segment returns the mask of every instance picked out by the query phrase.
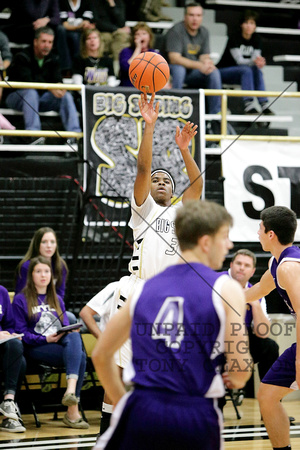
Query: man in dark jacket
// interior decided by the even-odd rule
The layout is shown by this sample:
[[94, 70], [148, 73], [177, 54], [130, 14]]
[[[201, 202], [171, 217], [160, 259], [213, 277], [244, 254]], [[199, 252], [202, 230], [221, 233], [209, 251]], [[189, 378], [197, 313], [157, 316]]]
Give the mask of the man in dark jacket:
[[[33, 89], [16, 89], [6, 97], [6, 105], [10, 108], [16, 109], [24, 112], [25, 129], [32, 130], [41, 130], [41, 125], [39, 113], [52, 110], [59, 112], [64, 128], [68, 131], [80, 132], [81, 130], [75, 105], [71, 94], [64, 89], [39, 90]], [[48, 27], [43, 27], [36, 30], [33, 46], [18, 53], [14, 57], [8, 73], [10, 81], [16, 81], [46, 83], [62, 83], [61, 72], [58, 57], [50, 51], [53, 49], [54, 33], [52, 29]]]

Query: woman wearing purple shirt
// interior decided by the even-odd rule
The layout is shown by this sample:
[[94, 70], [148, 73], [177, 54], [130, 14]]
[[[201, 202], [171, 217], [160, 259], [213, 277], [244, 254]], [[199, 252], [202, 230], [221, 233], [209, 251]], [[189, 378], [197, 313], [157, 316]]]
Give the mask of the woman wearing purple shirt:
[[154, 43], [154, 36], [151, 30], [146, 23], [140, 22], [132, 29], [132, 33], [131, 40], [132, 42], [130, 47], [124, 48], [120, 53], [119, 58], [120, 72], [119, 77], [121, 81], [120, 85], [123, 86], [133, 87], [128, 74], [129, 67], [134, 58], [140, 54], [140, 53], [149, 51], [152, 52], [158, 52], [151, 48]]
[[[59, 253], [57, 239], [55, 231], [49, 227], [42, 227], [35, 232], [28, 249], [24, 257], [17, 266], [16, 273], [16, 278], [15, 295], [22, 291], [26, 284], [28, 270], [31, 258], [41, 255], [51, 261], [52, 270], [54, 277], [54, 282], [57, 295], [63, 299], [64, 299], [66, 286], [66, 281], [68, 273], [68, 268], [66, 263]], [[71, 312], [67, 310], [67, 314], [70, 324], [77, 322], [76, 316]]]
[[27, 274], [31, 258], [41, 255], [51, 261], [52, 269], [54, 276], [54, 282], [57, 295], [58, 295], [63, 299], [65, 294], [66, 280], [68, 272], [67, 264], [60, 255], [58, 247], [56, 234], [52, 228], [48, 227], [42, 227], [35, 232], [28, 249], [24, 257], [18, 265], [17, 267], [16, 280], [15, 294], [17, 294], [26, 286]]
[[[0, 427], [1, 430], [12, 432], [24, 432], [26, 430], [18, 414], [18, 409], [15, 403], [15, 396], [23, 380], [26, 368], [26, 362], [23, 353], [23, 346], [20, 339], [12, 339], [0, 344], [0, 366], [3, 372], [4, 392], [3, 402], [0, 405], [0, 412], [5, 417]], [[8, 291], [2, 286], [0, 286], [0, 341], [4, 340], [15, 334], [15, 323]]]
[[80, 417], [78, 406], [86, 365], [86, 355], [82, 347], [81, 335], [77, 332], [65, 333], [57, 333], [62, 327], [68, 325], [69, 321], [65, 311], [64, 301], [56, 294], [52, 276], [51, 262], [43, 256], [39, 256], [32, 259], [29, 266], [26, 285], [22, 292], [15, 296], [13, 304], [16, 331], [24, 334], [23, 340], [26, 357], [39, 363], [57, 367], [66, 367], [67, 388], [61, 403], [69, 408], [62, 421], [69, 427], [82, 429], [90, 426]]

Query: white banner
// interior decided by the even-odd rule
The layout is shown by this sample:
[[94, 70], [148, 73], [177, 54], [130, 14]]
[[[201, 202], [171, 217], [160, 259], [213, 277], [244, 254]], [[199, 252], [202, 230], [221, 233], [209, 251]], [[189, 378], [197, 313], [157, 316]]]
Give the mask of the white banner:
[[[275, 205], [285, 206], [294, 210], [300, 218], [300, 143], [292, 143], [245, 141], [222, 141], [222, 160], [223, 174], [225, 178], [224, 187], [224, 205], [234, 218], [234, 226], [229, 236], [234, 242], [253, 241], [258, 241], [257, 233], [260, 221], [260, 214], [263, 209]], [[300, 223], [298, 219], [298, 229], [296, 234], [295, 241], [300, 242]]]

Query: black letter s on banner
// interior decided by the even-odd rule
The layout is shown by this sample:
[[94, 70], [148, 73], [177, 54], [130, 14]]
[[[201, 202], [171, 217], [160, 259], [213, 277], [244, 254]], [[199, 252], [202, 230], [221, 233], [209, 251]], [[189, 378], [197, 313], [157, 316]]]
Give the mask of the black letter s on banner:
[[[266, 187], [256, 183], [252, 179], [253, 175], [256, 173], [260, 175], [264, 180], [271, 180], [272, 178], [271, 174], [265, 167], [261, 166], [257, 166], [250, 166], [245, 170], [243, 178], [244, 185], [248, 192], [259, 197], [263, 199], [265, 203], [265, 207], [263, 209], [274, 205], [275, 201], [273, 193]], [[254, 219], [260, 219], [260, 212], [253, 208], [252, 202], [243, 202], [243, 206], [245, 213], [249, 218]]]

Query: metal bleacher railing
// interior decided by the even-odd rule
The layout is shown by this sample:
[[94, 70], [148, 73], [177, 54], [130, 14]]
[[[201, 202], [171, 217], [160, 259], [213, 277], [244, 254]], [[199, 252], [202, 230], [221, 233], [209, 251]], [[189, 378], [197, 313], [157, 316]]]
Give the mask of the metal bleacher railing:
[[[17, 136], [34, 137], [57, 138], [57, 137], [64, 138], [74, 138], [79, 139], [83, 137], [83, 133], [60, 130], [38, 130], [40, 131], [32, 130], [8, 130], [0, 129], [0, 136]], [[58, 83], [26, 83], [9, 81], [9, 83], [5, 81], [0, 81], [0, 88], [27, 89], [36, 89], [40, 90], [51, 89], [64, 89], [72, 91], [81, 91], [82, 87], [81, 85]], [[49, 151], [54, 150], [53, 146], [49, 145], [41, 145], [37, 146], [31, 145], [26, 145], [26, 151], [30, 150], [31, 151]], [[1, 145], [1, 150], [21, 151], [25, 149], [23, 145], [13, 145]], [[10, 110], [6, 110], [4, 108], [0, 111], [5, 115], [7, 111], [11, 115], [19, 115], [20, 111]], [[55, 147], [55, 152], [60, 151], [65, 151], [70, 150], [65, 146], [56, 146]], [[59, 114], [53, 112], [41, 114], [41, 115], [50, 116]]]
[[[228, 97], [240, 97], [247, 96], [260, 97], [264, 96], [277, 99], [282, 98], [300, 98], [300, 92], [291, 92], [255, 91], [233, 90], [204, 90], [205, 96], [217, 95], [221, 95], [221, 115], [213, 115], [205, 114], [206, 120], [221, 120], [221, 134], [215, 135], [210, 134], [205, 136], [206, 141], [218, 141], [225, 139], [235, 140], [238, 137], [234, 134], [227, 135], [227, 124], [229, 121], [242, 122], [279, 122], [283, 123], [292, 121], [293, 119], [292, 115], [284, 116], [280, 116], [276, 115], [272, 116], [266, 116], [262, 115], [258, 117], [246, 115], [241, 115], [227, 114], [228, 101]], [[241, 140], [291, 142], [300, 142], [300, 136], [287, 136], [265, 135], [260, 135], [258, 131], [257, 135], [247, 135], [246, 133], [238, 136]]]
[[[289, 122], [293, 120], [292, 115], [278, 116], [263, 116], [256, 118], [255, 116], [227, 114], [228, 101], [228, 97], [242, 97], [246, 95], [255, 97], [266, 96], [272, 98], [300, 98], [300, 92], [296, 92], [250, 91], [236, 90], [234, 89], [210, 90], [204, 89], [205, 96], [221, 96], [221, 115], [205, 115], [205, 120], [220, 120], [221, 124], [221, 133], [216, 135], [212, 134], [205, 134], [206, 141], [219, 141], [223, 139], [236, 139], [237, 135], [231, 134], [227, 135], [227, 123], [231, 121], [240, 122], [250, 122], [254, 121], [259, 122]], [[0, 136], [9, 136], [58, 137], [74, 137], [78, 139], [82, 137], [83, 133], [64, 131], [40, 130], [41, 131], [21, 130], [4, 130], [0, 129]], [[56, 88], [77, 91], [81, 91], [82, 85], [64, 84], [27, 83], [15, 82], [9, 82], [9, 87], [6, 82], [0, 82], [0, 87], [46, 89], [51, 89]], [[244, 134], [238, 138], [244, 140], [274, 141], [291, 142], [300, 142], [300, 136], [275, 136], [259, 135], [259, 131], [257, 135], [250, 135]], [[0, 146], [4, 149], [18, 149], [23, 146]], [[51, 150], [51, 146], [39, 146], [39, 151], [44, 150]], [[34, 147], [33, 150], [36, 150], [36, 146], [26, 146], [27, 151]]]

